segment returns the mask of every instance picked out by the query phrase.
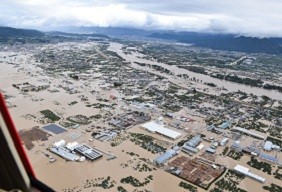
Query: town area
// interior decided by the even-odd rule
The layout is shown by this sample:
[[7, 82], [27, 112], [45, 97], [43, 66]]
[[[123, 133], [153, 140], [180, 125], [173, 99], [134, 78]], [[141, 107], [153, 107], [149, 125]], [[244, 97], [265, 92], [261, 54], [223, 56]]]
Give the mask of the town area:
[[[277, 85], [281, 83], [281, 71], [265, 71], [271, 78], [260, 78], [274, 89], [259, 86], [262, 82], [252, 81], [244, 77], [255, 78], [264, 72], [255, 65], [263, 55], [242, 55], [242, 53], [215, 52], [179, 44], [175, 45], [165, 41], [152, 44], [149, 40], [123, 39], [118, 40], [105, 37], [98, 38], [66, 39], [46, 43], [6, 44], [0, 45], [0, 87], [32, 165], [39, 179], [58, 191], [117, 191], [121, 192], [140, 191], [155, 192], [172, 191], [212, 192], [235, 191], [259, 191], [282, 192], [282, 93]], [[193, 67], [197, 59], [202, 61], [208, 58], [200, 58], [203, 52], [213, 58], [217, 53], [219, 60], [227, 65], [226, 69], [239, 76], [234, 80], [233, 75], [226, 75], [226, 79], [221, 78], [222, 66], [211, 66], [209, 63], [198, 68]], [[245, 70], [247, 63], [259, 71], [250, 76], [251, 70]], [[190, 64], [184, 55], [187, 51], [191, 60]], [[169, 56], [167, 52], [170, 47], [175, 47]]]

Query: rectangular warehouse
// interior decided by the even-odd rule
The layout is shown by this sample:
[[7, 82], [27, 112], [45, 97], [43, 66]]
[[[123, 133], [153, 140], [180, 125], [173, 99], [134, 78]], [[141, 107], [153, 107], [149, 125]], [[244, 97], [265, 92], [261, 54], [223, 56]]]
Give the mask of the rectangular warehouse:
[[76, 146], [74, 150], [80, 154], [84, 156], [90, 160], [93, 161], [103, 156], [102, 155], [102, 154], [96, 150], [93, 149], [83, 144], [84, 145], [78, 145], [77, 148]]
[[165, 127], [164, 126], [164, 125], [156, 123], [157, 122], [152, 121], [147, 123], [146, 123], [140, 126], [151, 132], [160, 134], [161, 135], [165, 136], [171, 139], [176, 139], [180, 137], [181, 135], [182, 134], [176, 131], [174, 131]]
[[264, 183], [266, 179], [255, 174], [251, 173], [249, 169], [245, 167], [240, 165], [236, 165], [234, 168], [234, 172], [235, 171], [242, 174], [247, 176], [258, 181], [262, 183]]
[[253, 131], [248, 130], [244, 128], [238, 127], [234, 127], [236, 128], [231, 129], [231, 131], [240, 132], [254, 137], [257, 138], [264, 140], [266, 139], [266, 137], [257, 133]]

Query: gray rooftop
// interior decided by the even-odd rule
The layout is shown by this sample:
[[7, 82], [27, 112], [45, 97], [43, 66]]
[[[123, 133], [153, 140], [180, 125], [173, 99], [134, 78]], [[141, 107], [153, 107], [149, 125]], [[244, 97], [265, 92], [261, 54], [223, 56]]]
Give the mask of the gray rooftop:
[[185, 143], [184, 145], [192, 147], [196, 147], [202, 140], [200, 136], [201, 135], [197, 135], [193, 137], [193, 138], [186, 142]]
[[276, 157], [266, 154], [262, 153], [261, 153], [259, 157], [266, 160], [273, 162], [276, 162], [277, 164], [278, 160]]
[[169, 150], [168, 150], [163, 154], [155, 159], [154, 161], [158, 164], [160, 165], [163, 164], [172, 157], [175, 153], [175, 151], [171, 149]]
[[78, 145], [75, 149], [76, 152], [80, 153], [80, 154], [85, 156], [87, 158], [93, 161], [94, 160], [98, 159], [98, 158], [102, 157], [102, 154], [98, 151], [87, 146], [83, 144], [84, 145]]
[[182, 150], [185, 152], [190, 152], [197, 153], [199, 150], [196, 148], [185, 145], [182, 147]]
[[216, 150], [211, 148], [207, 148], [206, 151], [210, 153], [215, 153], [216, 151]]
[[265, 150], [272, 150], [272, 142], [270, 141], [266, 141], [264, 147]]
[[80, 157], [70, 152], [66, 149], [62, 147], [57, 148], [55, 147], [54, 147], [50, 149], [50, 151], [58, 155], [67, 160], [74, 161], [78, 160], [79, 158]]
[[51, 125], [44, 126], [43, 129], [44, 129], [55, 134], [60, 134], [67, 131], [67, 130], [55, 124], [49, 124]]

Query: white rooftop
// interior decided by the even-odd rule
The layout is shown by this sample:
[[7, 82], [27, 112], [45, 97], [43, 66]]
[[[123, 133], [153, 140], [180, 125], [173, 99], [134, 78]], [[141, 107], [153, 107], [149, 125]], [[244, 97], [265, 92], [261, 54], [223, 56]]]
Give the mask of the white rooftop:
[[53, 146], [58, 148], [59, 147], [65, 146], [66, 145], [66, 141], [62, 139], [59, 141], [54, 143]]
[[261, 182], [265, 182], [266, 179], [255, 174], [250, 172], [249, 168], [247, 168], [243, 166], [237, 164], [234, 168], [234, 170], [243, 174], [250, 177], [255, 179]]
[[264, 149], [269, 151], [272, 150], [272, 142], [268, 141], [266, 141], [264, 147]]
[[243, 166], [237, 164], [234, 168], [236, 170], [242, 173], [246, 173], [245, 174], [249, 172], [249, 168], [247, 168]]
[[231, 130], [236, 130], [241, 132], [246, 133], [253, 136], [263, 139], [266, 139], [266, 137], [257, 133], [253, 131], [248, 130], [244, 128], [238, 127], [236, 127]]
[[279, 149], [280, 147], [276, 145], [275, 145], [270, 141], [266, 141], [264, 146], [264, 150], [271, 151], [269, 150], [275, 149]]
[[152, 121], [150, 122], [146, 123], [142, 125], [141, 126], [149, 131], [158, 133], [165, 136], [170, 138], [175, 139], [179, 138], [181, 135], [182, 134], [176, 131], [174, 131], [165, 127], [164, 126], [164, 125], [156, 123], [157, 122]]
[[78, 142], [70, 142], [66, 144], [66, 148], [71, 150], [75, 150], [74, 149], [78, 144]]

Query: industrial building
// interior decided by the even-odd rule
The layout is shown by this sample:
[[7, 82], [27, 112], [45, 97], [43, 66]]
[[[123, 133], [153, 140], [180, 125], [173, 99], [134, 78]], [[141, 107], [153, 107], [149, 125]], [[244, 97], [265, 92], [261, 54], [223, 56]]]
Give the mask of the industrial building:
[[53, 153], [69, 161], [77, 161], [81, 158], [80, 157], [72, 153], [67, 149], [63, 147], [53, 147], [49, 150]]
[[71, 143], [67, 143], [65, 147], [70, 150], [73, 151], [74, 151], [75, 148], [78, 144], [78, 142], [69, 142]]
[[242, 148], [244, 147], [241, 146], [239, 141], [235, 141], [231, 146], [231, 149], [235, 149], [237, 151], [242, 152]]
[[[65, 140], [61, 140], [59, 141], [54, 143], [50, 151], [54, 153], [67, 160], [74, 161], [82, 161], [86, 158], [92, 161], [102, 157], [102, 153], [101, 153], [97, 150], [93, 149], [89, 147], [84, 144], [78, 144], [78, 142], [74, 142], [66, 143], [66, 141]], [[82, 157], [81, 157], [75, 154], [74, 152], [76, 152], [84, 156]]]
[[197, 135], [195, 136], [186, 142], [184, 144], [182, 148], [182, 151], [187, 152], [191, 152], [195, 153], [199, 152], [199, 148], [196, 147], [202, 142], [201, 136], [200, 138], [200, 135]]
[[53, 146], [54, 147], [58, 148], [61, 147], [62, 147], [66, 145], [66, 141], [62, 139], [59, 141], [54, 143]]
[[200, 136], [201, 135], [197, 135], [195, 136], [186, 142], [185, 145], [187, 145], [191, 147], [195, 147], [200, 144], [200, 143], [202, 140]]
[[218, 178], [225, 170], [226, 169], [222, 166], [213, 166], [213, 164], [208, 161], [204, 160], [201, 158], [197, 158], [191, 159], [187, 157], [183, 156], [181, 156], [168, 163], [170, 170], [171, 173], [176, 175], [184, 180], [204, 188], [207, 185]]
[[207, 152], [214, 154], [215, 154], [216, 150], [209, 147], [209, 148], [206, 149], [206, 153]]
[[260, 153], [260, 149], [259, 149], [256, 147], [250, 146], [246, 146], [248, 147], [244, 147], [242, 148], [242, 152], [244, 152], [250, 154], [255, 154], [259, 155]]
[[279, 159], [273, 156], [261, 153], [259, 157], [264, 160], [269, 161], [273, 163], [278, 163], [279, 160], [277, 160]]
[[217, 134], [223, 134], [224, 132], [224, 130], [219, 128], [217, 128], [213, 125], [209, 125], [208, 127], [207, 125], [207, 130], [213, 132]]
[[262, 183], [264, 183], [266, 179], [250, 172], [249, 168], [247, 168], [243, 166], [237, 164], [234, 168], [234, 172], [235, 171], [249, 177]]
[[156, 163], [158, 165], [162, 165], [166, 162], [171, 158], [177, 154], [178, 148], [173, 148], [175, 149], [170, 149], [168, 150], [163, 154], [157, 157], [154, 161], [154, 163]]
[[102, 131], [98, 133], [94, 133], [92, 134], [93, 138], [97, 139], [101, 141], [106, 141], [112, 139], [117, 136], [117, 132], [115, 131], [109, 130], [105, 130], [107, 131]]
[[84, 156], [90, 160], [93, 161], [97, 159], [102, 157], [102, 154], [96, 150], [93, 149], [89, 147], [84, 144], [80, 145], [77, 145], [79, 146], [75, 147], [74, 151], [75, 151]]
[[121, 114], [120, 114], [114, 117], [108, 122], [109, 124], [121, 129], [127, 129], [135, 125], [143, 123], [147, 121], [151, 120], [151, 117], [143, 112], [135, 111], [130, 112]]
[[204, 144], [202, 143], [201, 143], [196, 147], [199, 151], [202, 150], [204, 148]]
[[264, 145], [264, 150], [269, 151], [274, 150], [272, 149], [279, 150], [280, 148], [280, 147], [276, 145], [275, 145], [270, 141], [266, 141]]
[[171, 139], [175, 139], [179, 138], [182, 134], [176, 131], [174, 131], [165, 127], [162, 123], [159, 123], [155, 121], [151, 121], [151, 122], [146, 123], [140, 126], [151, 132], [160, 134], [161, 135], [165, 136]]
[[72, 151], [65, 147], [66, 145], [66, 141], [62, 139], [59, 141], [54, 143], [51, 149], [50, 148], [50, 152], [51, 152], [69, 161], [77, 161], [81, 158], [80, 157], [72, 153]]
[[247, 146], [244, 146], [240, 145], [240, 143], [241, 142], [237, 141], [235, 142], [231, 145], [231, 149], [233, 149], [239, 152], [242, 152], [247, 153], [251, 155], [256, 155], [256, 156], [260, 154], [261, 153], [260, 149], [256, 146], [251, 145]]
[[198, 148], [194, 148], [189, 146], [183, 145], [182, 150], [182, 151], [187, 153], [191, 152], [194, 153], [198, 153], [199, 151], [199, 149]]
[[266, 137], [256, 133], [252, 131], [250, 131], [246, 129], [240, 127], [236, 127], [230, 130], [233, 130], [231, 131], [239, 132], [252, 136], [259, 139], [265, 140], [266, 138]]
[[226, 145], [229, 139], [227, 138], [223, 138], [220, 143], [221, 147], [222, 146]]

